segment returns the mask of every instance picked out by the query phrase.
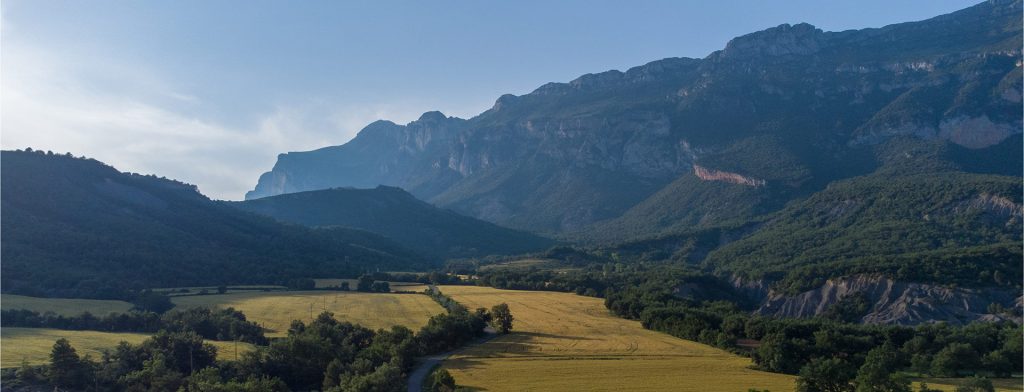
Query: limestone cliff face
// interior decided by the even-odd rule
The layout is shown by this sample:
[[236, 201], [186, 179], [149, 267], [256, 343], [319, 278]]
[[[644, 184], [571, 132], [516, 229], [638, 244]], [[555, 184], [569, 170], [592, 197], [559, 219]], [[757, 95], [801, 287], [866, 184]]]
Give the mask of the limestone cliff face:
[[695, 175], [702, 180], [707, 181], [718, 181], [754, 187], [761, 187], [765, 185], [765, 180], [746, 176], [740, 174], [710, 169], [694, 164], [693, 169]]
[[[1021, 2], [997, 0], [924, 21], [854, 31], [826, 32], [806, 24], [784, 25], [732, 39], [725, 48], [702, 59], [668, 58], [625, 70], [588, 74], [566, 83], [547, 83], [527, 95], [502, 95], [489, 110], [467, 120], [430, 112], [405, 126], [382, 120], [371, 124], [345, 145], [281, 155], [272, 170], [264, 174], [246, 199], [299, 191], [341, 187], [397, 186], [439, 206], [504, 225], [535, 231], [563, 233], [597, 227], [645, 203], [655, 211], [654, 204], [693, 201], [677, 208], [696, 216], [721, 216], [716, 199], [705, 194], [722, 182], [738, 184], [766, 191], [753, 196], [765, 203], [751, 212], [779, 207], [794, 195], [809, 194], [829, 182], [877, 168], [853, 158], [898, 136], [949, 142], [972, 149], [984, 149], [1021, 134]], [[689, 183], [692, 172], [703, 180]], [[626, 222], [641, 229], [652, 225]], [[663, 222], [656, 227], [672, 227], [674, 222]]]
[[[871, 303], [870, 311], [859, 321], [868, 324], [892, 324], [911, 325], [929, 322], [942, 321], [957, 325], [977, 320], [993, 320], [1010, 319], [1020, 322], [1020, 293], [1013, 290], [991, 288], [985, 289], [953, 288], [936, 285], [896, 281], [879, 275], [855, 275], [842, 278], [830, 279], [821, 287], [792, 296], [769, 291], [765, 292], [761, 303], [753, 314], [780, 317], [807, 318], [822, 314], [841, 300], [855, 294], [865, 295]], [[990, 304], [998, 304], [1008, 309], [1017, 309], [1016, 317], [1005, 314], [989, 314], [988, 309]], [[759, 287], [754, 283], [744, 283], [738, 287]], [[749, 292], [755, 294], [760, 292], [755, 290]]]

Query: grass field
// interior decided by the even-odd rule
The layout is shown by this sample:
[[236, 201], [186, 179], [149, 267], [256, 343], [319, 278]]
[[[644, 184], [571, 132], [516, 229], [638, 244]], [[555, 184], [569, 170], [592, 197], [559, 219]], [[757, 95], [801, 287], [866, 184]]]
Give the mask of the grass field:
[[[102, 349], [113, 349], [119, 342], [124, 341], [134, 344], [140, 343], [150, 336], [146, 334], [130, 333], [112, 333], [92, 331], [74, 331], [40, 328], [3, 328], [0, 332], [0, 368], [19, 367], [24, 359], [30, 364], [39, 364], [48, 363], [51, 350], [55, 341], [62, 337], [68, 339], [80, 356], [91, 354], [95, 360], [100, 360]], [[207, 341], [218, 348], [218, 358], [230, 360], [235, 359], [235, 342]], [[255, 348], [249, 343], [237, 343], [238, 355]]]
[[42, 298], [5, 294], [0, 294], [0, 306], [3, 310], [16, 309], [27, 309], [43, 313], [49, 311], [66, 316], [76, 316], [86, 311], [96, 315], [102, 316], [112, 312], [121, 313], [126, 312], [134, 306], [128, 302], [113, 300], [69, 299], [53, 298]]
[[452, 373], [459, 385], [489, 391], [562, 391], [566, 390], [615, 391], [635, 389], [685, 391], [745, 391], [749, 388], [767, 389], [776, 392], [794, 390], [794, 377], [752, 370], [750, 360], [712, 347], [643, 329], [639, 322], [622, 319], [609, 314], [600, 299], [564, 293], [502, 290], [469, 286], [442, 286], [441, 291], [470, 308], [489, 307], [498, 303], [508, 303], [515, 319], [513, 333], [461, 351], [442, 364]]
[[292, 320], [302, 320], [308, 322], [325, 310], [333, 313], [337, 319], [359, 324], [372, 329], [388, 328], [394, 325], [403, 325], [415, 331], [424, 325], [430, 317], [443, 312], [442, 308], [426, 295], [412, 294], [391, 294], [325, 291], [287, 291], [285, 292], [254, 292], [214, 295], [179, 297], [173, 298], [173, 302], [181, 307], [198, 306], [232, 307], [243, 312], [249, 320], [259, 323], [268, 329], [267, 336], [284, 336]]
[[[961, 379], [951, 378], [928, 378], [926, 379], [916, 379], [912, 386], [915, 391], [919, 388], [919, 381], [925, 381], [930, 389], [936, 389], [948, 392], [954, 392]], [[1009, 379], [993, 379], [993, 385], [997, 392], [1016, 392], [1024, 390], [1024, 380], [1017, 378]]]

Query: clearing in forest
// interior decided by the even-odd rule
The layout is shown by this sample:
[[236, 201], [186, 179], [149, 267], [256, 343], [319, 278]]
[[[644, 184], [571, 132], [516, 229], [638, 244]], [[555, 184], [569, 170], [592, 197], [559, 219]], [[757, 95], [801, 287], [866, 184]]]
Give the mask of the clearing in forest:
[[794, 390], [794, 377], [752, 370], [750, 360], [713, 347], [644, 329], [639, 322], [618, 318], [607, 311], [601, 299], [565, 293], [509, 290], [470, 286], [442, 286], [441, 291], [471, 309], [507, 302], [515, 319], [512, 334], [498, 337], [485, 343], [462, 350], [443, 363], [460, 385], [490, 391], [522, 390], [547, 391], [581, 390], [596, 391], [618, 391], [635, 389], [685, 391], [745, 391], [751, 388], [778, 392]]

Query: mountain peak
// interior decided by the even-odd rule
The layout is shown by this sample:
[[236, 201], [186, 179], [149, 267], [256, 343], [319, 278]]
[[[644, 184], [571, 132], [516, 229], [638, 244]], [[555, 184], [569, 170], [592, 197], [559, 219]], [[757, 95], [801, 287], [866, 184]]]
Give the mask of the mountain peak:
[[443, 121], [449, 118], [440, 111], [429, 111], [424, 113], [423, 113], [417, 121], [418, 122], [436, 122]]
[[825, 34], [821, 30], [812, 25], [805, 23], [801, 23], [793, 25], [786, 24], [738, 37], [731, 40], [723, 51], [722, 56], [728, 58], [747, 58], [765, 56], [807, 55], [817, 52], [823, 46]]

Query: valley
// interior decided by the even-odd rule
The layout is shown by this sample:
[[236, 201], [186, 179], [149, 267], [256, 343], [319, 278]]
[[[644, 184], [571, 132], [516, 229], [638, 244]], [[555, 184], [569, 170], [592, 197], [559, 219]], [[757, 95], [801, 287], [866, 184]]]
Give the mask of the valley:
[[[857, 18], [904, 9], [896, 24], [837, 24], [864, 28], [829, 32], [801, 20], [769, 21], [756, 7], [728, 5], [760, 24], [691, 56], [593, 62], [639, 66], [572, 75], [559, 61], [578, 60], [595, 41], [614, 47], [635, 31], [620, 16], [637, 8], [585, 2], [571, 16], [528, 9], [515, 19], [539, 34], [553, 26], [530, 18], [555, 16], [559, 29], [585, 22], [592, 7], [617, 18], [581, 43], [541, 40], [502, 24], [466, 33], [480, 15], [445, 10], [401, 15], [368, 1], [365, 12], [319, 12], [338, 3], [301, 4], [272, 16], [302, 23], [262, 23], [237, 37], [259, 37], [259, 46], [284, 45], [290, 54], [231, 62], [230, 76], [207, 74], [202, 45], [159, 46], [167, 68], [201, 65], [205, 79], [185, 76], [160, 84], [160, 72], [120, 72], [116, 58], [83, 71], [59, 69], [61, 86], [45, 93], [110, 96], [75, 109], [76, 99], [26, 99], [39, 108], [7, 128], [0, 163], [0, 380], [5, 391], [349, 392], [472, 391], [1024, 392], [1024, 39], [1024, 0], [993, 0], [922, 15], [933, 2], [896, 5], [862, 0]], [[680, 56], [707, 33], [682, 34], [693, 27], [676, 19], [633, 47], [670, 43], [661, 56]], [[138, 23], [104, 23], [104, 41], [122, 35], [164, 42], [124, 27], [158, 25], [165, 10], [153, 9]], [[397, 26], [341, 33], [338, 18], [349, 15]], [[3, 118], [21, 118], [27, 87], [5, 96]], [[211, 10], [219, 30], [259, 12]], [[501, 47], [501, 68], [468, 66], [492, 48]], [[664, 2], [683, 17], [721, 5]], [[389, 36], [416, 32], [414, 50], [394, 51]], [[108, 85], [122, 77], [148, 90], [134, 97]], [[205, 54], [244, 56], [244, 38]], [[557, 83], [526, 71], [540, 63], [556, 76], [580, 75]], [[143, 2], [102, 14], [118, 15], [153, 6]], [[3, 9], [5, 16], [34, 8], [39, 0]], [[197, 36], [183, 24], [163, 39]], [[802, 17], [839, 6], [789, 9]], [[29, 71], [11, 81], [52, 82]], [[364, 45], [378, 52], [341, 59]], [[62, 12], [64, 6], [35, 9], [40, 16]], [[315, 34], [289, 36], [294, 29], [313, 26]], [[3, 37], [40, 24], [22, 22]], [[289, 79], [331, 76], [292, 85]]]
[[493, 391], [542, 390], [570, 390], [615, 391], [642, 387], [654, 389], [686, 391], [734, 391], [754, 388], [775, 391], [793, 391], [794, 377], [750, 369], [750, 360], [713, 347], [644, 329], [639, 322], [626, 320], [610, 314], [599, 299], [566, 293], [502, 290], [484, 287], [462, 286], [440, 286], [441, 291], [470, 308], [487, 307], [500, 303], [508, 303], [515, 318], [513, 333], [461, 351], [441, 365], [452, 373], [459, 385]]

